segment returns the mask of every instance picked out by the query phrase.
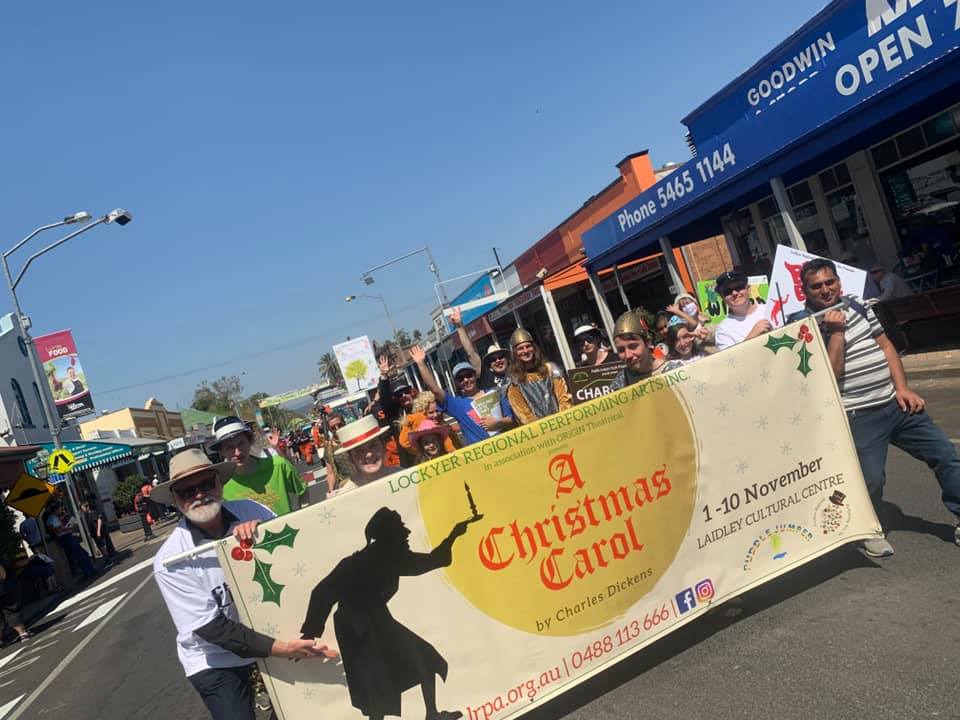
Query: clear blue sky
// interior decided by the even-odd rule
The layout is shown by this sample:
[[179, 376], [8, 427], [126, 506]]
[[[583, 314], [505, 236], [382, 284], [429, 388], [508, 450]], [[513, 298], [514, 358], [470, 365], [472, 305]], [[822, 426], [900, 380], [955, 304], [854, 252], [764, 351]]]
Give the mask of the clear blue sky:
[[99, 227], [36, 262], [21, 285], [20, 299], [37, 333], [72, 328], [98, 409], [140, 404], [153, 395], [171, 407], [188, 405], [199, 380], [242, 372], [246, 392], [279, 392], [317, 381], [316, 358], [349, 335], [389, 335], [378, 302], [343, 303], [343, 295], [370, 291], [383, 293], [401, 327], [427, 329], [435, 291], [423, 255], [377, 274], [377, 284], [367, 289], [358, 281], [362, 270], [429, 243], [446, 278], [492, 265], [495, 245], [507, 263], [615, 177], [617, 160], [648, 147], [655, 165], [688, 158], [681, 118], [816, 13], [826, 0], [688, 0], [681, 2], [340, 3], [292, 2], [56, 2], [5, 4], [0, 31], [6, 103], [2, 116], [4, 199], [0, 228], [5, 249], [36, 227], [80, 209], [99, 215], [119, 205], [135, 214], [132, 225]]

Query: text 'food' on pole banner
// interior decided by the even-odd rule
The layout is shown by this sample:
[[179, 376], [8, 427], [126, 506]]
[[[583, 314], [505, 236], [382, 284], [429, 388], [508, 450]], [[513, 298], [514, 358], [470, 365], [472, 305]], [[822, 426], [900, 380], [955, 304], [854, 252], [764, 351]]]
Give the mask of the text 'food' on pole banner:
[[[657, 236], [667, 235], [686, 223], [670, 222], [678, 213], [709, 193], [713, 193], [756, 166], [789, 160], [781, 151], [802, 141], [801, 149], [816, 154], [855, 138], [866, 126], [883, 120], [881, 112], [866, 113], [860, 106], [874, 101], [900, 81], [908, 81], [918, 88], [915, 101], [955, 82], [955, 76], [943, 70], [960, 43], [960, 3], [940, 0], [836, 0], [768, 56], [685, 119], [697, 149], [697, 156], [582, 235], [587, 257], [608, 264], [622, 260], [612, 251], [624, 242], [656, 228]], [[823, 147], [807, 141], [850, 113], [862, 124], [850, 123], [841, 130], [833, 128]], [[772, 168], [775, 173], [787, 168]]]
[[[721, 603], [851, 541], [882, 533], [866, 490], [824, 344], [815, 323], [797, 323], [677, 370], [659, 375], [262, 525], [251, 553], [240, 552], [232, 538], [215, 546], [243, 620], [256, 630], [277, 637], [306, 635], [339, 650], [343, 661], [265, 659], [260, 664], [280, 720], [353, 718], [372, 713], [421, 717], [426, 713], [418, 684], [438, 674], [437, 707], [462, 712], [468, 720], [492, 720], [520, 714], [623, 659]], [[770, 399], [801, 396], [815, 400], [791, 413], [770, 404]], [[383, 680], [401, 676], [400, 687]]]

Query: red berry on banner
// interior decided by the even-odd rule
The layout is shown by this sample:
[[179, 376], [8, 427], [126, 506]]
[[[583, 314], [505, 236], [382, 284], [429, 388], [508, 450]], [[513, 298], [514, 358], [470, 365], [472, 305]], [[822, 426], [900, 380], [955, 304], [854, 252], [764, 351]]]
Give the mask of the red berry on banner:
[[251, 550], [245, 550], [244, 553], [243, 559], [246, 561], [251, 561], [253, 558], [253, 554]]
[[242, 561], [244, 558], [244, 550], [239, 547], [234, 547], [231, 552], [231, 556], [234, 560], [238, 561]]
[[253, 544], [252, 539], [247, 538], [240, 540], [240, 546], [244, 549], [248, 549], [252, 548]]
[[802, 324], [800, 327], [800, 334], [803, 335], [807, 334], [808, 328], [806, 324]]

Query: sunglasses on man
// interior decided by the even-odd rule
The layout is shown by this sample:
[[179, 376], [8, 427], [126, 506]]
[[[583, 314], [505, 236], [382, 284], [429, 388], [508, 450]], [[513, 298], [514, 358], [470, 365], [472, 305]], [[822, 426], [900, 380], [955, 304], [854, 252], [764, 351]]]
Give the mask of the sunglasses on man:
[[181, 500], [190, 500], [199, 492], [204, 493], [212, 491], [216, 487], [217, 481], [217, 476], [214, 474], [207, 476], [199, 482], [193, 485], [186, 487], [173, 487], [173, 493]]

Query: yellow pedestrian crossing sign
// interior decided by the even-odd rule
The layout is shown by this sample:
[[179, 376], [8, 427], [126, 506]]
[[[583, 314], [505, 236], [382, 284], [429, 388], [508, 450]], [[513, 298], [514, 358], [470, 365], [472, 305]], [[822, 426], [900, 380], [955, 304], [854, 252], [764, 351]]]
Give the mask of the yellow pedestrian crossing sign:
[[48, 463], [50, 472], [57, 474], [63, 474], [69, 472], [76, 463], [76, 459], [73, 453], [64, 448], [60, 448], [50, 454]]
[[26, 473], [22, 473], [6, 497], [6, 504], [19, 510], [25, 515], [32, 517], [38, 517], [46, 505], [54, 491], [53, 486], [41, 480]]

